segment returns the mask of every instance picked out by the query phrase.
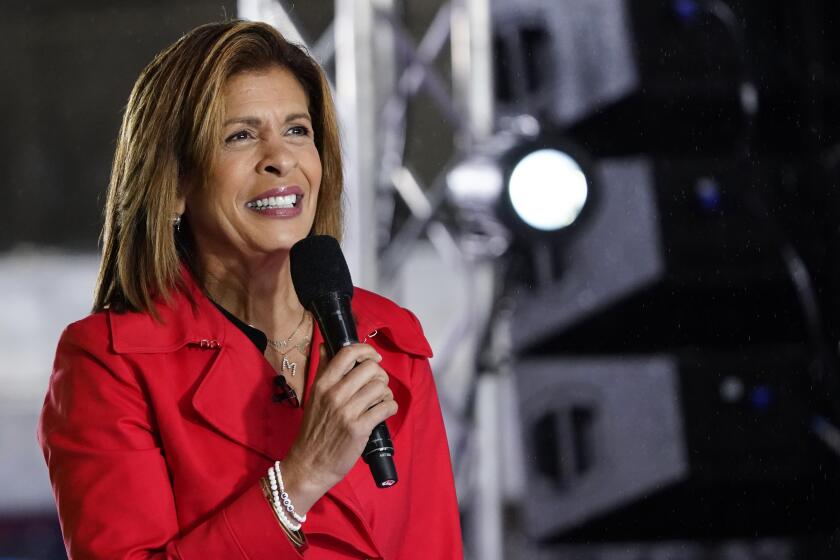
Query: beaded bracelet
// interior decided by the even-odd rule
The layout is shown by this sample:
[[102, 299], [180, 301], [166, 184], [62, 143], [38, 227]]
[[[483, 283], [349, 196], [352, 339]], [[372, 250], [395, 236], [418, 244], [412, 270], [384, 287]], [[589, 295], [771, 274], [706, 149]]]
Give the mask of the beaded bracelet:
[[[301, 523], [306, 521], [306, 516], [299, 516], [294, 512], [294, 508], [288, 495], [285, 491], [282, 481], [282, 476], [278, 477], [280, 475], [279, 460], [273, 466], [268, 469], [268, 475], [274, 510], [283, 525], [291, 531], [295, 532], [301, 530]], [[294, 519], [289, 519], [284, 509], [293, 515]]]
[[306, 515], [301, 516], [297, 514], [285, 489], [280, 467], [281, 463], [279, 460], [274, 463], [273, 470], [276, 476], [280, 494], [283, 504], [288, 512], [292, 515], [294, 519], [300, 523], [306, 522]]
[[290, 518], [286, 515], [278, 490], [278, 486], [276, 476], [272, 468], [268, 471], [270, 487], [272, 495], [272, 505], [274, 508], [275, 512], [283, 525], [292, 531], [297, 531], [301, 529], [301, 524]]

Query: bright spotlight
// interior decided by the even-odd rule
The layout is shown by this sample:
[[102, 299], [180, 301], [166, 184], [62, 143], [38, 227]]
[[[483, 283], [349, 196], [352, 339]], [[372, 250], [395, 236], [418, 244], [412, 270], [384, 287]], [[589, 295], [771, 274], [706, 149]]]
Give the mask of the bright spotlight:
[[581, 167], [573, 158], [561, 151], [554, 149], [541, 149], [530, 153], [516, 163], [510, 175], [508, 183], [508, 192], [511, 204], [517, 216], [527, 225], [537, 230], [548, 232], [560, 230], [569, 226], [577, 219], [586, 204], [589, 188], [586, 176]]
[[581, 231], [581, 226], [597, 210], [598, 183], [589, 154], [568, 139], [550, 134], [536, 136], [512, 134], [498, 136], [495, 141], [466, 156], [446, 172], [446, 196], [455, 211], [453, 216], [458, 223], [462, 244], [477, 247], [476, 252], [486, 256], [500, 256], [513, 245], [516, 250], [528, 252], [530, 245], [545, 246], [564, 243]]

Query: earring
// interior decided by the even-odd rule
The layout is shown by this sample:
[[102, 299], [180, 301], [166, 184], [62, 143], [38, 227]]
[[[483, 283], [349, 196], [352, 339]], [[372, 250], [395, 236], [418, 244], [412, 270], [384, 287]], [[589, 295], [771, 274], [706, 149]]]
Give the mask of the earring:
[[180, 227], [182, 219], [182, 215], [177, 213], [173, 219], [174, 230], [175, 228], [176, 233], [180, 233]]

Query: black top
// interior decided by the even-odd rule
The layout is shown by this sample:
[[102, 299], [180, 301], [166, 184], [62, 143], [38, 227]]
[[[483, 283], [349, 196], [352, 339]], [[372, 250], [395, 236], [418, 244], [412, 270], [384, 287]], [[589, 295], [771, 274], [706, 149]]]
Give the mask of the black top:
[[212, 302], [222, 314], [244, 333], [251, 342], [264, 354], [267, 348], [268, 342], [267, 335], [260, 330], [244, 322], [214, 301]]
[[[259, 350], [263, 355], [267, 349], [268, 339], [266, 334], [260, 330], [244, 322], [221, 306], [214, 301], [212, 302], [222, 314], [246, 335], [246, 336]], [[275, 389], [272, 395], [272, 401], [281, 403], [285, 402], [296, 407], [300, 405], [299, 400], [294, 390], [287, 382], [286, 378], [278, 372], [273, 381]]]

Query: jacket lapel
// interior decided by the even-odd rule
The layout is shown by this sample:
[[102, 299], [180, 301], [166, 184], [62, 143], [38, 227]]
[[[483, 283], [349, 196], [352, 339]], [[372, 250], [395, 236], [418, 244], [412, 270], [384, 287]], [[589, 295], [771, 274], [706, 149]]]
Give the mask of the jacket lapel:
[[[286, 455], [299, 429], [303, 410], [272, 401], [274, 370], [268, 362], [239, 330], [229, 333], [228, 344], [218, 350], [218, 355], [193, 396], [192, 403], [195, 410], [205, 421], [227, 437], [259, 453], [273, 461]], [[237, 329], [231, 324], [231, 330]]]
[[[274, 371], [270, 364], [245, 335], [225, 318], [200, 289], [187, 270], [183, 268], [184, 289], [175, 293], [168, 304], [161, 302], [156, 306], [161, 322], [153, 320], [147, 313], [109, 313], [114, 351], [118, 353], [149, 354], [171, 354], [176, 368], [188, 363], [193, 372], [183, 372], [198, 379], [197, 387], [192, 397], [193, 410], [209, 425], [226, 437], [273, 460], [285, 456], [298, 431], [302, 415], [301, 409], [272, 401]], [[206, 359], [180, 359], [177, 353], [190, 351], [195, 348], [205, 351]]]
[[356, 287], [354, 295], [354, 313], [361, 341], [373, 345], [385, 359], [381, 364], [390, 377], [390, 387], [399, 406], [398, 413], [387, 421], [392, 439], [396, 438], [411, 407], [411, 386], [412, 360], [416, 358], [431, 358], [432, 351], [416, 318], [411, 312], [376, 294]]

